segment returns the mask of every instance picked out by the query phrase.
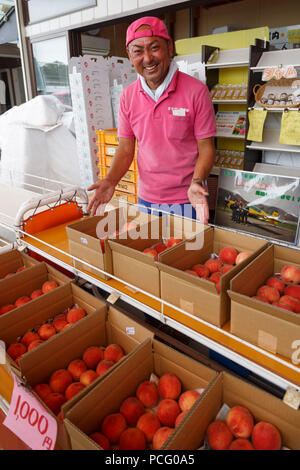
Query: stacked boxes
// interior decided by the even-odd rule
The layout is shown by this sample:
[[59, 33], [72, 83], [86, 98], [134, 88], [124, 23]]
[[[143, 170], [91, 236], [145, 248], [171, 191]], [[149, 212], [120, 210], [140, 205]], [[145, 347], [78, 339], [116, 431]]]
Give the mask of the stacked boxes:
[[[98, 148], [99, 168], [100, 171], [99, 178], [104, 178], [107, 174], [111, 165], [118, 146], [117, 129], [108, 129], [104, 130], [100, 130], [96, 131], [98, 138], [97, 144]], [[128, 171], [117, 185], [114, 197], [125, 200], [128, 202], [135, 203], [137, 202], [137, 182], [138, 178], [137, 165], [137, 147], [136, 147], [133, 161]]]

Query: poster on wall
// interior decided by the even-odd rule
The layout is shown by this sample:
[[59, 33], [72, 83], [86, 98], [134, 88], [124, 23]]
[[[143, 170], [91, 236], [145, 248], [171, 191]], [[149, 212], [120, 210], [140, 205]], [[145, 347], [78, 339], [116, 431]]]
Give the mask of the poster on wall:
[[220, 169], [215, 216], [215, 225], [246, 232], [255, 235], [291, 244], [297, 244], [300, 204], [300, 179], [267, 174], [227, 169]]
[[216, 135], [219, 137], [229, 137], [244, 138], [245, 134], [246, 118], [246, 113], [237, 111], [230, 112], [226, 111], [218, 111], [216, 115], [216, 125], [217, 131]]
[[275, 28], [270, 28], [269, 33], [269, 43], [277, 49], [285, 50], [283, 49], [290, 49], [300, 47], [300, 25], [292, 25], [290, 26], [281, 27]]

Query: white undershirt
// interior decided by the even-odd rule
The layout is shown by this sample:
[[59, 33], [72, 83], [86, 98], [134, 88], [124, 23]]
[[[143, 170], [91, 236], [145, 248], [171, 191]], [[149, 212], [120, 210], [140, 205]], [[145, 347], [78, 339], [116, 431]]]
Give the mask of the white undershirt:
[[157, 102], [160, 97], [168, 87], [170, 84], [174, 75], [178, 68], [177, 63], [173, 60], [171, 60], [168, 73], [161, 85], [160, 84], [158, 88], [154, 90], [152, 90], [147, 84], [145, 78], [140, 75], [139, 74], [140, 81], [141, 79], [141, 84], [145, 92], [156, 102]]

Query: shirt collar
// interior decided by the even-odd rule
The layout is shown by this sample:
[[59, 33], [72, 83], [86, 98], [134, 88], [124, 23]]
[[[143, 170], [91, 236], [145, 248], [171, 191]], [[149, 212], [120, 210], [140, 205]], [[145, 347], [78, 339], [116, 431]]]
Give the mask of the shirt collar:
[[174, 76], [178, 69], [178, 67], [175, 61], [171, 60], [168, 72], [164, 80], [160, 86], [157, 89], [153, 90], [147, 85], [145, 78], [140, 75], [139, 74], [140, 83], [142, 87], [142, 88], [153, 100], [157, 102], [162, 95], [168, 88], [171, 83]]

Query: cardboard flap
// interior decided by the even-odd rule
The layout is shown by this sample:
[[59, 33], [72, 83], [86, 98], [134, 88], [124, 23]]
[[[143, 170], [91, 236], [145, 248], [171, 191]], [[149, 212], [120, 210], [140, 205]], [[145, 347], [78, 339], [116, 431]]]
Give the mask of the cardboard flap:
[[141, 343], [147, 338], [153, 339], [154, 333], [148, 329], [132, 319], [113, 306], [110, 306], [108, 310], [107, 320], [109, 324], [113, 326], [129, 337], [134, 339], [138, 342]]
[[10, 273], [16, 273], [17, 269], [23, 266], [27, 268], [31, 267], [39, 263], [38, 261], [31, 257], [23, 253], [16, 249], [6, 252], [0, 255], [0, 281], [6, 275]]
[[170, 275], [180, 279], [186, 283], [191, 284], [211, 293], [218, 294], [214, 283], [205, 279], [194, 276], [181, 270], [158, 262], [156, 264], [160, 270]]
[[239, 252], [253, 252], [267, 247], [268, 243], [264, 240], [258, 238], [253, 235], [249, 234], [241, 234], [240, 232], [214, 227], [214, 247], [217, 252], [222, 248], [226, 246], [231, 246], [235, 248]]
[[300, 268], [300, 255], [299, 248], [295, 247], [285, 247], [278, 245], [273, 245], [274, 254], [274, 258], [280, 263], [280, 259], [283, 265], [285, 265], [290, 264], [295, 265]]
[[[119, 253], [126, 256], [129, 256], [134, 259], [153, 266], [155, 265], [155, 261], [153, 257], [146, 254], [141, 251], [137, 251], [140, 249], [143, 250], [144, 248], [149, 247], [149, 240], [143, 240], [139, 239], [141, 240], [136, 240], [136, 248], [128, 247], [130, 246], [125, 246], [120, 243], [116, 242], [117, 241], [108, 240], [109, 245], [113, 252], [114, 257], [114, 252]], [[153, 244], [158, 241], [153, 239]]]

